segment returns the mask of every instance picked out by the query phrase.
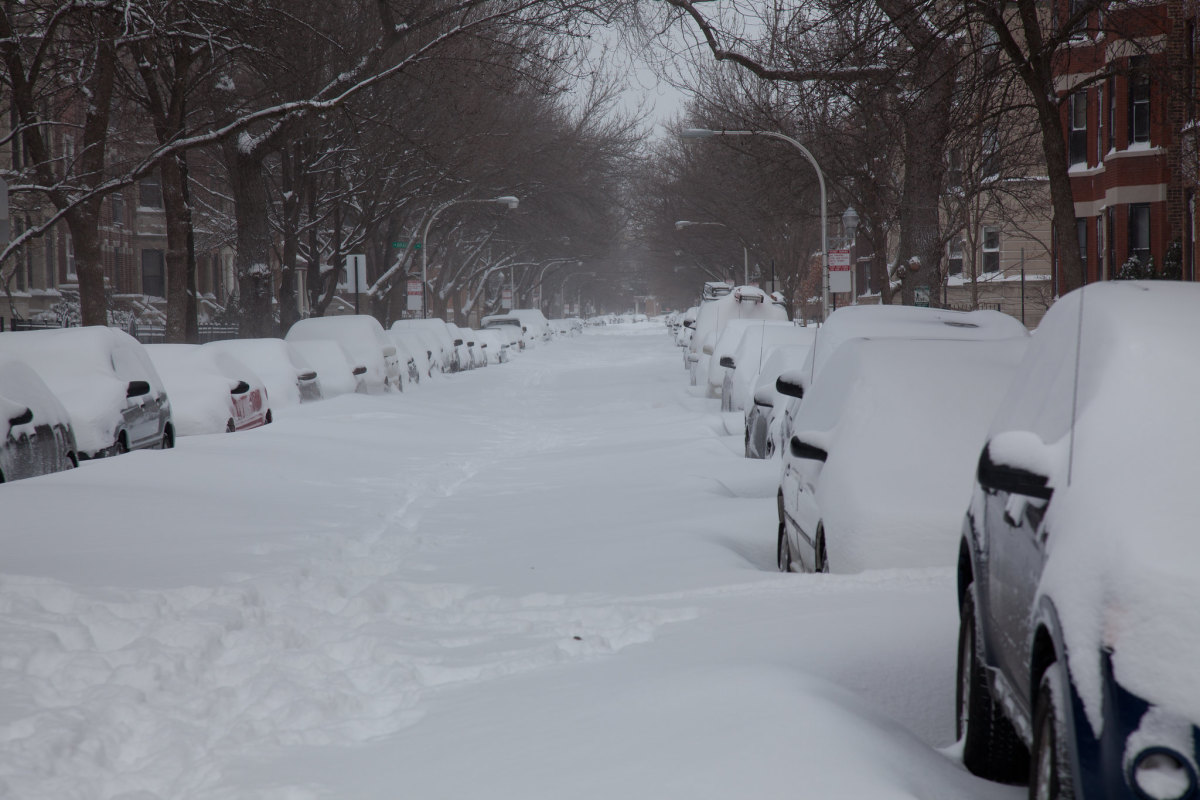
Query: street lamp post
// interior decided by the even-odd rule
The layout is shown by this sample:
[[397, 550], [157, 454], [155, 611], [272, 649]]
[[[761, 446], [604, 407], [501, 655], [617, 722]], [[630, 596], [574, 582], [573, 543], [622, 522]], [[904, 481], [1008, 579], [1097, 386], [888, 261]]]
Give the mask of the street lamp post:
[[595, 277], [597, 272], [592, 271], [586, 272], [572, 273], [564, 276], [560, 285], [559, 295], [560, 297], [560, 307], [565, 303], [565, 286], [567, 282], [574, 277], [588, 276]]
[[442, 211], [454, 205], [462, 204], [495, 203], [504, 205], [507, 209], [512, 210], [518, 208], [519, 200], [516, 196], [507, 195], [493, 198], [479, 199], [460, 199], [447, 202], [437, 208], [430, 216], [423, 231], [421, 243], [422, 261], [422, 319], [427, 318], [428, 314], [427, 297], [427, 237], [433, 222]]
[[857, 263], [854, 257], [854, 249], [857, 228], [860, 220], [859, 216], [851, 204], [842, 215], [843, 230], [846, 241], [846, 246], [850, 251], [851, 285], [851, 303], [856, 305], [858, 296], [857, 287]]
[[[675, 222], [675, 227], [677, 231], [688, 227], [697, 226], [708, 226], [728, 228], [728, 226], [724, 223], [714, 221], [710, 222], [683, 220], [679, 220]], [[744, 276], [743, 285], [749, 285], [748, 254], [748, 248], [743, 244], [744, 264]]]
[[822, 318], [827, 318], [829, 311], [829, 285], [828, 248], [826, 219], [827, 205], [826, 185], [823, 173], [819, 165], [807, 148], [793, 138], [778, 132], [759, 130], [717, 130], [694, 128], [681, 130], [680, 136], [684, 139], [699, 139], [717, 136], [763, 136], [788, 142], [799, 150], [814, 168], [818, 177], [820, 193], [821, 217], [822, 290]]

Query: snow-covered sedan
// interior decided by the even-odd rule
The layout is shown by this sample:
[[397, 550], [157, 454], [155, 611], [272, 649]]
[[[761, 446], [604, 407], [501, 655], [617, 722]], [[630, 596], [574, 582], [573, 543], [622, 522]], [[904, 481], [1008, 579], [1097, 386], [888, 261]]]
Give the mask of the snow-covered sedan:
[[180, 436], [239, 431], [270, 424], [273, 418], [265, 383], [251, 368], [226, 351], [193, 344], [153, 344], [144, 346], [173, 398], [176, 428]]
[[5, 433], [0, 440], [0, 483], [65, 470], [77, 465], [76, 442], [66, 410], [36, 373], [24, 363], [9, 356], [0, 356], [0, 429]]
[[368, 315], [341, 315], [343, 316], [312, 317], [300, 320], [293, 324], [284, 337], [287, 342], [310, 340], [330, 340], [340, 342], [360, 364], [366, 367], [365, 383], [368, 393], [381, 393], [389, 391], [402, 391], [401, 378], [403, 366], [399, 360], [395, 346], [387, 336], [383, 328], [375, 318]]
[[1060, 298], [1043, 318], [978, 455], [974, 490], [962, 529], [958, 574], [960, 614], [957, 715], [964, 762], [973, 773], [1000, 781], [1030, 782], [1030, 798], [1195, 798], [1200, 792], [1200, 686], [1195, 677], [1200, 654], [1200, 539], [1197, 535], [1200, 424], [1189, 406], [1200, 392], [1200, 364], [1194, 350], [1200, 335], [1200, 285], [1152, 281], [1094, 283]]
[[784, 450], [779, 495], [778, 567], [787, 572], [797, 566], [814, 571], [856, 572], [873, 568], [950, 566], [954, 563], [963, 503], [970, 493], [971, 471], [989, 423], [1030, 338], [1026, 335], [1002, 340], [874, 338], [849, 339], [836, 349], [798, 406]]
[[4, 333], [0, 334], [0, 353], [15, 357], [30, 366], [45, 382], [67, 411], [76, 440], [80, 460], [124, 453], [134, 449], [174, 447], [175, 433], [171, 404], [162, 381], [140, 342], [122, 330], [101, 326]]
[[265, 383], [271, 406], [276, 409], [286, 406], [322, 399], [321, 386], [318, 373], [293, 344], [278, 338], [226, 339], [209, 343], [203, 347], [228, 353], [249, 367]]

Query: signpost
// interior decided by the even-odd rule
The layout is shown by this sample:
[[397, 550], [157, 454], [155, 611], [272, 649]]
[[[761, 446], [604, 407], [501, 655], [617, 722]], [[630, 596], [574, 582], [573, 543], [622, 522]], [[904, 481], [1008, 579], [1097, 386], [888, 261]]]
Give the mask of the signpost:
[[406, 309], [411, 312], [420, 312], [422, 308], [422, 301], [423, 297], [421, 280], [417, 279], [408, 279], [406, 288], [407, 302]]
[[850, 250], [846, 249], [829, 250], [828, 256], [829, 274], [829, 292], [834, 293], [845, 293], [853, 291], [851, 275]]
[[501, 308], [505, 310], [509, 310], [513, 308], [512, 289], [507, 287], [502, 289], [501, 298]]
[[913, 288], [914, 296], [914, 305], [917, 307], [929, 307], [930, 303], [930, 287], [925, 285], [920, 285]]

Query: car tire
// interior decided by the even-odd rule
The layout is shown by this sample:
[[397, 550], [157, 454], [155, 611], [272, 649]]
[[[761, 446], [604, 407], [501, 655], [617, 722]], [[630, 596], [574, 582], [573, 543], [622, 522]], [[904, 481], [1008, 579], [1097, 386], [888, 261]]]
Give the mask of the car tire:
[[825, 535], [823, 525], [819, 525], [816, 534], [814, 544], [814, 572], [821, 573], [829, 573], [829, 563], [826, 548]]
[[958, 740], [963, 741], [963, 763], [970, 772], [982, 778], [1009, 784], [1020, 784], [1026, 779], [1028, 771], [1028, 755], [1014, 728], [992, 696], [986, 671], [982, 664], [980, 643], [977, 637], [975, 588], [973, 583], [967, 587], [960, 611], [956, 703], [956, 733]]
[[790, 542], [785, 527], [785, 523], [780, 522], [778, 527], [777, 538], [777, 567], [780, 572], [788, 573], [792, 571], [792, 556], [790, 546]]
[[1075, 795], [1063, 720], [1066, 705], [1067, 693], [1063, 672], [1057, 663], [1052, 663], [1046, 669], [1041, 678], [1033, 716], [1033, 743], [1029, 775], [1029, 800], [1073, 800]]
[[236, 426], [234, 420], [231, 418], [229, 418], [226, 425], [225, 432], [232, 433], [236, 431]]
[[264, 420], [264, 424], [271, 424], [273, 421], [273, 417], [272, 412], [269, 408], [265, 416]]

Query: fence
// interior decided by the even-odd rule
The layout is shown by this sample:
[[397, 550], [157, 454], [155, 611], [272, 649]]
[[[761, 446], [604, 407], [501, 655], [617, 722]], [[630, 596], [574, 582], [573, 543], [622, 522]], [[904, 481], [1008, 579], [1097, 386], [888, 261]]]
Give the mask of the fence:
[[[987, 310], [1002, 311], [1002, 304], [998, 302], [982, 302], [977, 305], [977, 310]], [[949, 303], [948, 308], [952, 310], [961, 311], [968, 311], [975, 310], [970, 303]]]
[[[198, 342], [201, 343], [238, 338], [238, 326], [226, 324], [199, 324], [198, 329]], [[130, 324], [125, 330], [144, 344], [154, 344], [166, 342], [164, 326]], [[15, 331], [44, 330], [73, 326], [60, 324], [56, 322], [46, 322], [12, 319], [7, 322], [7, 329]], [[7, 330], [4, 318], [0, 317], [0, 332]]]

